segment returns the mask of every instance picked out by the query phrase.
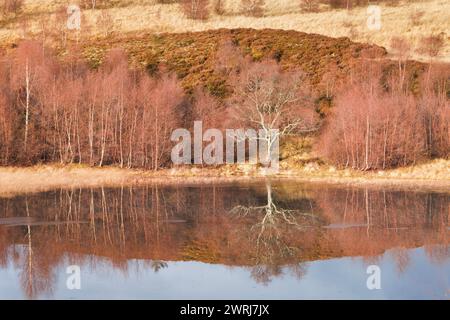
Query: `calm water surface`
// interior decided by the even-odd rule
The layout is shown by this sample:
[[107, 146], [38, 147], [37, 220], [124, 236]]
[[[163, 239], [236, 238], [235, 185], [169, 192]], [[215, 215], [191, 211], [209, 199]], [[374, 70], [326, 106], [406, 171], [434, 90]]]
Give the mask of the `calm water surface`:
[[[98, 298], [177, 299], [296, 299], [304, 298], [409, 299], [450, 299], [450, 193], [369, 189], [309, 185], [288, 181], [264, 181], [249, 183], [185, 186], [157, 186], [58, 190], [9, 198], [0, 198], [0, 299], [94, 299]], [[380, 289], [369, 290], [367, 286], [367, 268], [373, 265], [380, 269]], [[79, 266], [81, 290], [70, 290], [66, 284], [71, 275], [66, 273], [68, 266]]]

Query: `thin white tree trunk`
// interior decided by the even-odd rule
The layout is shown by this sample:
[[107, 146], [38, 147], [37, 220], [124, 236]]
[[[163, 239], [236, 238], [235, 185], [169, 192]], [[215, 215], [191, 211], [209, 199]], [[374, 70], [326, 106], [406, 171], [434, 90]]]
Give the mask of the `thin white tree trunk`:
[[29, 125], [29, 117], [30, 99], [30, 95], [31, 91], [30, 86], [29, 64], [29, 63], [27, 58], [26, 63], [25, 79], [26, 85], [26, 105], [25, 124], [24, 143], [25, 155], [27, 152], [28, 135]]

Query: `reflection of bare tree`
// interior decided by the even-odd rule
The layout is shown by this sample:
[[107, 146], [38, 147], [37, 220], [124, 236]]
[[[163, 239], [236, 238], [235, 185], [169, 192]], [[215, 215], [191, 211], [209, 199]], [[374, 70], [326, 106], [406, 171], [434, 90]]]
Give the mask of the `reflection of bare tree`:
[[[27, 274], [27, 283], [26, 290], [27, 294], [30, 298], [34, 296], [34, 292], [33, 269], [33, 250], [32, 246], [31, 227], [29, 223], [27, 225], [27, 233], [28, 245], [27, 249], [28, 253]], [[28, 203], [28, 199], [25, 200], [27, 218], [30, 219], [30, 216]]]
[[152, 261], [151, 262], [151, 266], [153, 270], [157, 273], [159, 270], [164, 269], [168, 267], [168, 264], [166, 262], [159, 260], [154, 260]]
[[259, 244], [264, 233], [270, 229], [276, 230], [279, 234], [279, 226], [285, 224], [292, 226], [298, 229], [302, 229], [312, 226], [299, 223], [299, 216], [305, 217], [312, 220], [317, 220], [317, 216], [310, 213], [300, 211], [299, 209], [288, 209], [278, 208], [273, 199], [272, 192], [272, 187], [270, 182], [269, 180], [266, 181], [267, 203], [262, 206], [254, 206], [248, 207], [240, 205], [235, 207], [230, 211], [233, 213], [237, 213], [243, 216], [254, 214], [262, 215], [263, 217], [262, 221], [254, 226], [262, 228], [258, 236], [257, 243]]
[[[32, 232], [32, 225], [28, 200], [25, 196], [26, 227], [26, 251], [21, 249], [18, 253], [20, 257], [22, 267], [22, 271], [20, 275], [21, 280], [26, 296], [31, 299], [35, 298], [38, 294], [51, 291], [51, 284], [52, 280], [51, 272], [49, 273], [46, 264], [45, 257], [43, 260], [41, 256], [35, 256]], [[38, 240], [36, 247], [40, 245]]]
[[448, 210], [449, 196], [444, 193], [436, 193], [414, 192], [398, 190], [361, 188], [332, 188], [324, 192], [320, 192], [315, 198], [321, 209], [321, 213], [328, 222], [327, 240], [330, 251], [339, 252], [343, 255], [363, 255], [366, 262], [375, 263], [388, 249], [392, 249], [391, 254], [399, 273], [405, 272], [412, 259], [409, 255], [409, 250], [414, 247], [440, 243], [448, 247], [449, 239], [445, 229], [449, 221]]
[[[157, 272], [166, 267], [165, 261], [191, 260], [237, 266], [251, 266], [254, 279], [265, 284], [275, 276], [288, 272], [301, 277], [306, 271], [306, 261], [347, 256], [364, 256], [369, 262], [376, 262], [386, 250], [394, 248], [414, 248], [423, 245], [432, 263], [443, 263], [450, 257], [448, 243], [449, 195], [352, 188], [306, 188], [297, 184], [268, 182], [260, 190], [261, 184], [201, 186], [164, 186], [148, 185], [141, 187], [58, 190], [41, 194], [7, 199], [0, 197], [0, 265], [5, 266], [11, 261], [20, 272], [21, 285], [26, 296], [32, 298], [50, 292], [56, 276], [69, 260], [78, 265], [88, 262], [93, 266], [106, 257], [114, 268], [126, 272], [130, 266], [129, 260], [145, 261], [145, 267]], [[394, 257], [400, 270], [406, 269], [410, 258], [399, 250]], [[1, 226], [9, 219], [19, 219], [15, 226]], [[365, 229], [370, 224], [370, 235]], [[321, 227], [326, 222], [327, 228]]]
[[409, 264], [410, 264], [411, 258], [408, 251], [404, 248], [394, 248], [392, 251], [392, 255], [395, 262], [396, 263], [397, 271], [401, 274], [405, 272]]
[[430, 260], [431, 261], [436, 264], [444, 264], [450, 257], [450, 246], [446, 245], [439, 244], [435, 244], [433, 245], [425, 246], [425, 251]]
[[[242, 217], [262, 217], [256, 220], [260, 221], [251, 227], [249, 233], [251, 238], [256, 234], [255, 245], [256, 243], [256, 264], [252, 272], [255, 279], [264, 283], [270, 281], [271, 276], [276, 276], [282, 273], [280, 262], [298, 255], [301, 249], [290, 245], [289, 236], [292, 232], [304, 231], [318, 223], [318, 217], [311, 213], [296, 209], [287, 209], [279, 207], [274, 200], [271, 183], [268, 179], [265, 184], [267, 196], [267, 201], [265, 205], [259, 206], [245, 206], [239, 205], [233, 208], [230, 213]], [[300, 264], [295, 266], [296, 274], [300, 276], [304, 274], [304, 270]]]

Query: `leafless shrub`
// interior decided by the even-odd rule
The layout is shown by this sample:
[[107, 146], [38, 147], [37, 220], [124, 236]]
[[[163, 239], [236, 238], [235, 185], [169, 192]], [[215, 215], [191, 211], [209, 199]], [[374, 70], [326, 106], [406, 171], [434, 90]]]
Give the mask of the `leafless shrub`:
[[114, 30], [114, 20], [112, 16], [105, 10], [102, 10], [97, 18], [96, 23], [96, 24], [100, 29], [105, 36], [107, 36], [111, 34]]
[[427, 37], [423, 37], [420, 41], [419, 47], [417, 51], [422, 54], [426, 55], [432, 59], [438, 56], [440, 53], [444, 45], [444, 40], [442, 36], [443, 35], [432, 35]]
[[80, 7], [84, 9], [96, 9], [98, 6], [103, 4], [104, 0], [81, 0], [80, 3]]
[[409, 42], [405, 39], [400, 37], [393, 37], [390, 44], [392, 49], [397, 57], [398, 63], [398, 70], [399, 80], [398, 84], [400, 89], [403, 90], [406, 74], [406, 63], [410, 55], [411, 51], [411, 46]]
[[207, 20], [209, 17], [209, 12], [208, 8], [209, 2], [208, 0], [181, 0], [180, 3], [183, 12], [186, 16], [187, 18], [197, 20]]
[[0, 8], [3, 14], [5, 15], [9, 14], [13, 14], [17, 15], [21, 10], [23, 6], [24, 2], [24, 0], [3, 0]]
[[264, 10], [265, 0], [241, 0], [241, 9], [243, 14], [247, 16], [260, 17], [264, 16]]
[[413, 26], [419, 26], [421, 24], [421, 20], [423, 17], [425, 13], [424, 11], [415, 11], [410, 15], [409, 20], [410, 18], [410, 24]]
[[[448, 157], [450, 148], [449, 122], [450, 118], [450, 109], [445, 97], [445, 90], [442, 85], [436, 90], [427, 89], [427, 81], [421, 81], [424, 85], [422, 93], [419, 97], [412, 95], [399, 86], [393, 86], [387, 91], [381, 84], [380, 74], [369, 69], [362, 71], [361, 77], [337, 95], [333, 115], [327, 119], [328, 122], [322, 133], [320, 142], [318, 147], [322, 155], [338, 166], [362, 170], [382, 169], [413, 164], [422, 159], [438, 157]], [[389, 83], [399, 83], [398, 74]], [[402, 71], [400, 73], [400, 82], [404, 79]], [[436, 84], [435, 78], [428, 83]]]
[[218, 15], [224, 15], [225, 13], [225, 11], [224, 0], [215, 0], [214, 3], [213, 7], [214, 9], [214, 13]]
[[302, 11], [309, 12], [317, 12], [319, 7], [319, 1], [317, 0], [300, 0], [300, 6], [302, 10]]

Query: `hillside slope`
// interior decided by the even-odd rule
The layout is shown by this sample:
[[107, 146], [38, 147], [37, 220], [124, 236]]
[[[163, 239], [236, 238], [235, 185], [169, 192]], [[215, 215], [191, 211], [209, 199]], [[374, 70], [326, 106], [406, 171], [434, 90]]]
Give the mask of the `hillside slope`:
[[[413, 47], [412, 58], [426, 61], [426, 57], [416, 52], [422, 37], [439, 34], [444, 40], [444, 46], [438, 58], [442, 61], [450, 61], [450, 44], [448, 30], [450, 30], [450, 1], [444, 0], [401, 1], [396, 6], [381, 4], [381, 19], [382, 25], [380, 30], [369, 30], [367, 26], [368, 13], [366, 6], [356, 7], [351, 10], [339, 9], [331, 9], [322, 5], [318, 12], [302, 12], [300, 1], [278, 0], [266, 0], [262, 17], [252, 17], [243, 15], [239, 0], [224, 0], [224, 15], [216, 15], [210, 7], [211, 14], [205, 22], [187, 19], [177, 3], [157, 4], [158, 0], [108, 0], [94, 10], [90, 9], [82, 9], [82, 23], [80, 37], [88, 38], [94, 35], [129, 32], [180, 33], [226, 28], [241, 28], [294, 30], [309, 33], [316, 33], [333, 37], [348, 37], [354, 41], [377, 44], [390, 50], [391, 38], [397, 36], [406, 37]], [[67, 5], [81, 2], [64, 0], [25, 0], [25, 5], [18, 17], [9, 17], [2, 22], [0, 16], [0, 42], [12, 42], [26, 35], [48, 35], [61, 33], [65, 25], [66, 16], [65, 12]]]
[[[101, 64], [105, 54], [109, 49], [117, 47], [124, 48], [127, 52], [133, 65], [146, 68], [150, 71], [156, 70], [162, 63], [182, 79], [184, 87], [189, 91], [198, 85], [206, 87], [215, 95], [220, 97], [227, 94], [226, 81], [213, 71], [216, 63], [216, 53], [221, 44], [226, 41], [231, 41], [239, 46], [243, 54], [251, 57], [255, 60], [261, 60], [265, 58], [278, 60], [285, 69], [299, 69], [306, 73], [311, 84], [320, 91], [319, 84], [326, 74], [331, 73], [335, 82], [348, 76], [351, 69], [358, 64], [365, 63], [365, 59], [373, 59], [385, 61], [385, 70], [396, 63], [389, 60], [385, 49], [378, 46], [352, 42], [349, 38], [332, 38], [315, 34], [308, 34], [300, 32], [266, 29], [262, 30], [246, 29], [222, 29], [203, 32], [167, 34], [154, 35], [150, 33], [130, 34], [96, 38], [81, 44], [82, 55], [88, 61], [91, 66], [95, 67]], [[410, 61], [409, 68], [415, 76], [424, 70], [424, 64]], [[60, 49], [60, 53], [64, 54], [65, 50]]]

